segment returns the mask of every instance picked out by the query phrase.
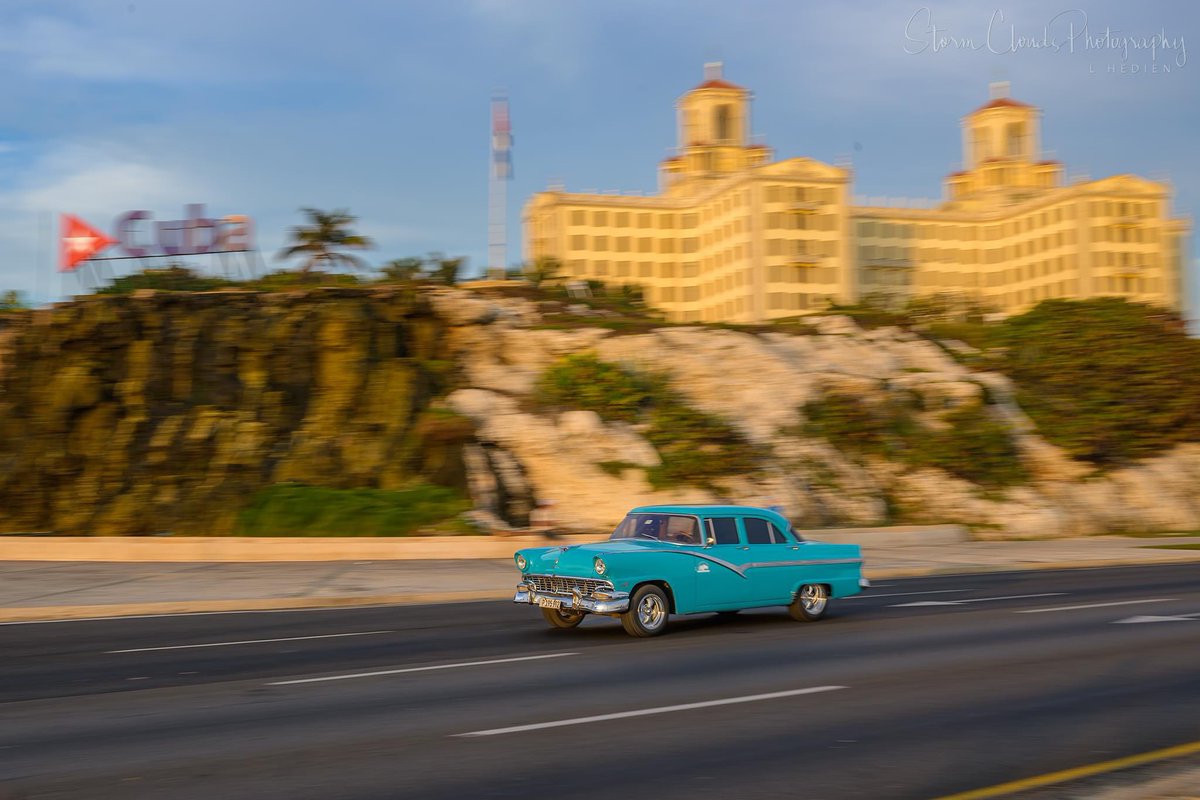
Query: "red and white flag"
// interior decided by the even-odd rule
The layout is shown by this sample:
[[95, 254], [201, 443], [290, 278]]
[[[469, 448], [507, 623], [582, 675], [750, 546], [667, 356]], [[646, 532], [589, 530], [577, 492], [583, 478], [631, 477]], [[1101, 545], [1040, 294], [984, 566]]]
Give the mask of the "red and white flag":
[[74, 271], [81, 262], [87, 260], [117, 241], [72, 214], [61, 214], [61, 246], [59, 272]]

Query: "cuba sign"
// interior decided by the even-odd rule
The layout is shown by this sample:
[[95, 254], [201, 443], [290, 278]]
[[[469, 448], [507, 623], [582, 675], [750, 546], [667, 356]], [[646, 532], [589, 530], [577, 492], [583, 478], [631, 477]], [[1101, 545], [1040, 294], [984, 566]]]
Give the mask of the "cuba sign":
[[124, 254], [107, 258], [139, 258], [166, 257], [249, 251], [253, 249], [253, 222], [247, 215], [229, 215], [222, 218], [206, 217], [204, 204], [191, 204], [186, 207], [184, 220], [156, 221], [148, 210], [128, 211], [117, 218], [111, 237], [73, 215], [62, 214], [62, 225], [60, 271], [68, 271], [113, 245], [117, 245]]

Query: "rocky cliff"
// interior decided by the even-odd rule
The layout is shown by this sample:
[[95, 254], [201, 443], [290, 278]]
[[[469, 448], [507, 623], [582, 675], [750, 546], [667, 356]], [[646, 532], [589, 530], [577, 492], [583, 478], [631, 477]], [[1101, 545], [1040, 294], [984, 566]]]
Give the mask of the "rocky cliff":
[[[532, 503], [551, 500], [559, 523], [585, 529], [610, 527], [630, 506], [643, 503], [728, 501], [781, 505], [800, 526], [956, 521], [989, 535], [1034, 537], [1123, 531], [1200, 529], [1200, 445], [1188, 445], [1126, 469], [1095, 475], [1043, 440], [1013, 399], [1013, 388], [1003, 375], [967, 368], [943, 346], [895, 327], [864, 331], [842, 316], [811, 317], [788, 330], [738, 330], [668, 326], [632, 333], [584, 324], [550, 325], [536, 302], [443, 289], [420, 292], [381, 287], [278, 293], [225, 292], [88, 298], [9, 319], [0, 333], [0, 529], [95, 534], [228, 533], [238, 511], [258, 488], [285, 480], [326, 487], [397, 487], [418, 479], [466, 487], [486, 525], [525, 525]], [[880, 408], [900, 398], [911, 405], [916, 438], [940, 436], [967, 409], [1012, 441], [1020, 477], [995, 485], [964, 479], [932, 462], [891, 457], [887, 451], [850, 451], [812, 426], [813, 404], [840, 395]], [[560, 400], [548, 405], [539, 381], [565, 357], [583, 353], [657, 385], [655, 400], [729, 428], [757, 465], [720, 475], [725, 451], [704, 444], [693, 456], [708, 461], [704, 480], [655, 480], [671, 443], [669, 423], [614, 418], [603, 410]]]
[[[1200, 528], [1200, 444], [1189, 444], [1134, 466], [1097, 475], [1044, 440], [1013, 399], [1013, 385], [1004, 375], [967, 368], [946, 347], [895, 327], [864, 331], [845, 316], [809, 317], [794, 333], [671, 327], [634, 335], [598, 328], [547, 330], [528, 325], [533, 309], [501, 311], [481, 301], [456, 306], [447, 296], [442, 302], [462, 386], [448, 396], [450, 407], [476, 421], [478, 442], [510, 465], [537, 498], [552, 500], [562, 522], [583, 527], [609, 527], [631, 506], [644, 503], [732, 501], [781, 506], [801, 526], [868, 525], [895, 522], [964, 522], [986, 537], [1043, 537], [1146, 530], [1192, 530]], [[581, 351], [664, 382], [689, 405], [729, 423], [768, 457], [754, 474], [729, 474], [715, 487], [680, 485], [656, 490], [647, 476], [660, 459], [641, 426], [606, 420], [594, 410], [538, 408], [538, 376], [564, 356]], [[1000, 487], [980, 485], [938, 469], [901, 463], [883, 456], [849, 454], [806, 429], [804, 408], [830, 394], [850, 395], [880, 406], [899, 395], [916, 397], [922, 420], [919, 435], [935, 434], [958, 409], [974, 405], [1012, 437], [1023, 479]], [[481, 497], [494, 481], [493, 471], [473, 470]]]
[[333, 487], [400, 486], [429, 467], [451, 481], [462, 469], [457, 442], [450, 460], [434, 446], [412, 440], [421, 431], [420, 416], [445, 378], [444, 325], [421, 297], [391, 289], [331, 289], [292, 293], [149, 293], [139, 296], [90, 297], [9, 319], [0, 339], [0, 531], [54, 531], [63, 534], [225, 533], [251, 494], [265, 484], [290, 481]]

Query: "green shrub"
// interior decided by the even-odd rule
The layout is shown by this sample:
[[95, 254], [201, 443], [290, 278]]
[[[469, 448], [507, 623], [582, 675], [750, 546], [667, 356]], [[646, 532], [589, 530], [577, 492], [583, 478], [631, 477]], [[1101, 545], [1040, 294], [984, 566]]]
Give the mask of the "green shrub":
[[621, 477], [626, 470], [635, 469], [641, 469], [641, 466], [632, 462], [621, 460], [598, 461], [596, 465], [607, 474], [614, 477]]
[[[646, 437], [658, 451], [663, 464], [646, 470], [648, 478], [655, 489], [687, 484], [710, 488], [722, 477], [747, 473], [756, 470], [762, 453], [731, 427], [715, 417], [693, 409], [680, 402], [671, 390], [666, 376], [641, 374], [601, 360], [593, 353], [564, 356], [545, 371], [538, 382], [538, 394], [544, 406], [593, 410], [605, 420], [647, 424]], [[601, 469], [618, 471], [615, 461]]]
[[950, 411], [941, 418], [951, 426], [945, 430], [923, 431], [910, 441], [909, 452], [912, 463], [941, 469], [957, 477], [984, 486], [1003, 486], [1023, 483], [1028, 477], [1020, 459], [1020, 452], [1006, 425], [989, 413], [987, 407], [979, 403], [972, 403]]
[[188, 292], [209, 291], [236, 286], [234, 282], [218, 277], [201, 275], [181, 265], [174, 265], [159, 269], [148, 269], [116, 278], [107, 286], [97, 290], [95, 294], [108, 295], [129, 294], [139, 290], [150, 289], [154, 290]]
[[625, 370], [618, 365], [602, 361], [593, 352], [565, 356], [545, 371], [538, 382], [537, 393], [543, 404], [551, 406], [561, 406], [593, 411], [606, 420], [637, 422], [645, 408], [653, 402], [656, 389], [655, 381]]
[[918, 420], [919, 399], [913, 394], [890, 394], [884, 402], [871, 403], [853, 395], [835, 392], [805, 405], [806, 433], [824, 438], [838, 449], [852, 456], [877, 456], [916, 467], [934, 467], [979, 485], [996, 487], [1017, 484], [1027, 479], [1017, 446], [1006, 426], [991, 415], [982, 403], [970, 403], [950, 411], [940, 418], [950, 427], [940, 430], [923, 424]]
[[116, 278], [108, 285], [95, 291], [98, 295], [120, 295], [148, 289], [162, 291], [189, 292], [213, 291], [223, 289], [270, 291], [331, 286], [359, 286], [363, 283], [356, 275], [313, 271], [308, 272], [276, 271], [254, 279], [236, 280], [202, 274], [182, 265], [173, 265], [160, 269], [147, 269]]
[[369, 489], [334, 489], [293, 484], [276, 484], [257, 491], [248, 506], [241, 511], [235, 525], [234, 536], [402, 536], [411, 534], [420, 528], [440, 524], [442, 528], [470, 507], [470, 502], [458, 491], [444, 487], [422, 484], [396, 491]]
[[1050, 300], [1004, 323], [1002, 339], [1006, 348], [996, 367], [1011, 377], [1017, 386], [1016, 400], [1037, 424], [1040, 434], [1075, 457], [1104, 469], [1160, 453], [1179, 443], [1200, 439], [1200, 342], [1189, 338], [1180, 319], [1169, 312], [1116, 298], [1099, 298], [1085, 301]]
[[660, 399], [651, 413], [651, 426], [646, 435], [658, 452], [663, 463], [649, 469], [647, 475], [652, 486], [658, 490], [684, 483], [711, 489], [721, 477], [751, 473], [757, 469], [762, 454], [726, 423], [716, 418], [669, 399]]

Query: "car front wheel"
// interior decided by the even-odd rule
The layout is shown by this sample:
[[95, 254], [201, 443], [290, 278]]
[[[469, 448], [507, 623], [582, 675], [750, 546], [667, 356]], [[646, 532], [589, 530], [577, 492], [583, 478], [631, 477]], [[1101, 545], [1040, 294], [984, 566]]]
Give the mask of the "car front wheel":
[[570, 629], [578, 626], [582, 621], [585, 615], [583, 611], [570, 611], [561, 609], [543, 608], [541, 610], [546, 621], [553, 627], [561, 629]]
[[621, 614], [622, 625], [627, 633], [636, 637], [648, 637], [660, 634], [665, 628], [669, 613], [669, 604], [666, 594], [660, 587], [653, 585], [646, 585], [639, 588], [631, 597], [628, 611]]
[[789, 613], [797, 621], [816, 621], [823, 617], [828, 607], [828, 594], [826, 589], [823, 585], [815, 584], [808, 584], [801, 586], [789, 608]]

